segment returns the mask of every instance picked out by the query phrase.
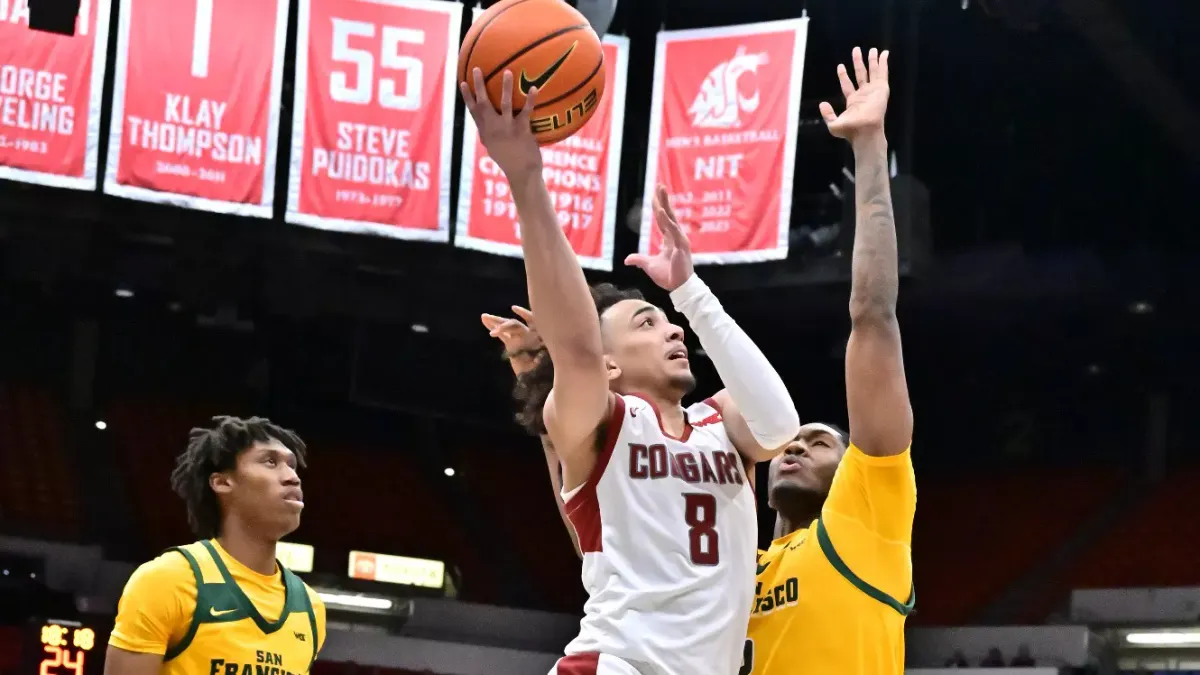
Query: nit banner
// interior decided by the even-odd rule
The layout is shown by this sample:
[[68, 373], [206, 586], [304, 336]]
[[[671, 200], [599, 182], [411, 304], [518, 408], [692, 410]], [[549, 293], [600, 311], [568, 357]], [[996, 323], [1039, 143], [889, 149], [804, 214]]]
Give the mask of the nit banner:
[[650, 206], [656, 184], [666, 184], [676, 212], [689, 237], [696, 264], [756, 262], [786, 258], [796, 144], [808, 18], [705, 29], [662, 32], [658, 33], [646, 179], [639, 249], [643, 254], [657, 251], [661, 241]]

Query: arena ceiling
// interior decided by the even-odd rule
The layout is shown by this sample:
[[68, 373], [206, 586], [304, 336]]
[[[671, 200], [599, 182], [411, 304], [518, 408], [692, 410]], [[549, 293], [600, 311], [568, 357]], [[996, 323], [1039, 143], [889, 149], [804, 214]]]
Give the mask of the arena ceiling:
[[[1200, 46], [1186, 31], [1200, 22], [1200, 3], [1076, 2], [1068, 0], [886, 2], [882, 0], [621, 0], [612, 29], [633, 39], [630, 92], [649, 92], [655, 31], [785, 18], [807, 11], [812, 20], [806, 62], [793, 227], [831, 217], [829, 184], [838, 182], [850, 158], [843, 144], [828, 137], [815, 114], [817, 102], [837, 95], [833, 69], [857, 43], [893, 48], [893, 101], [887, 125], [902, 170], [930, 191], [932, 263], [921, 293], [942, 298], [989, 296], [1076, 298], [1084, 291], [1107, 296], [1118, 306], [1174, 285], [1190, 264], [1157, 264], [1158, 255], [1196, 253], [1200, 241], [1190, 200], [1200, 182], [1200, 157], [1192, 147], [1200, 103], [1200, 74], [1187, 65], [1200, 62]], [[522, 295], [520, 264], [445, 246], [387, 241], [258, 222], [10, 183], [0, 185], [0, 271], [9, 280], [35, 283], [51, 292], [82, 298], [81, 289], [111, 290], [117, 283], [137, 283], [198, 306], [236, 305], [248, 311], [279, 311], [300, 316], [340, 312], [384, 319], [420, 304], [461, 312], [457, 304], [494, 305]], [[771, 305], [763, 296], [821, 302], [840, 315], [845, 291], [839, 282], [813, 290], [811, 269], [822, 265], [796, 254], [784, 263], [715, 270], [710, 274], [751, 308]], [[628, 210], [639, 196], [649, 96], [630, 96], [619, 205]], [[618, 227], [617, 258], [632, 249], [635, 233]], [[845, 281], [843, 264], [818, 281]]]

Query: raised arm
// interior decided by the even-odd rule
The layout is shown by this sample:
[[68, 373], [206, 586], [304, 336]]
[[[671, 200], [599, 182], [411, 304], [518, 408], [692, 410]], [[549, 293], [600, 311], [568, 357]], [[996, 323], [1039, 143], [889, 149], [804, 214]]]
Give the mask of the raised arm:
[[601, 340], [599, 318], [581, 268], [559, 224], [543, 180], [541, 154], [530, 127], [530, 117], [536, 102], [537, 89], [530, 89], [521, 113], [512, 115], [512, 72], [503, 73], [501, 111], [497, 111], [488, 100], [482, 72], [474, 69], [474, 94], [466, 82], [460, 85], [463, 99], [479, 130], [481, 140], [508, 180], [521, 223], [521, 236], [531, 309], [540, 318], [539, 331], [555, 364], [555, 384], [544, 411], [547, 430], [564, 463], [564, 482], [572, 488], [586, 481], [595, 460], [595, 437], [612, 404]]
[[828, 103], [821, 103], [821, 111], [832, 134], [851, 141], [855, 159], [856, 226], [852, 258], [852, 281], [850, 306], [852, 329], [847, 348], [845, 370], [851, 443], [868, 456], [888, 456], [903, 453], [911, 444], [913, 418], [904, 370], [900, 331], [896, 313], [899, 280], [897, 242], [890, 191], [884, 119], [889, 96], [887, 51], [870, 50], [866, 64], [858, 47], [853, 52], [856, 86], [843, 66], [838, 67], [839, 80], [847, 101], [847, 109], [839, 117]]
[[670, 205], [666, 189], [660, 186], [654, 198], [655, 222], [663, 236], [663, 244], [659, 253], [653, 256], [634, 254], [627, 257], [626, 264], [639, 267], [658, 285], [669, 292], [675, 309], [685, 316], [716, 369], [726, 388], [713, 398], [721, 408], [725, 429], [741, 455], [753, 461], [767, 461], [796, 436], [799, 430], [799, 418], [791, 398], [781, 378], [757, 346], [725, 310], [714, 294], [694, 272], [689, 242]]

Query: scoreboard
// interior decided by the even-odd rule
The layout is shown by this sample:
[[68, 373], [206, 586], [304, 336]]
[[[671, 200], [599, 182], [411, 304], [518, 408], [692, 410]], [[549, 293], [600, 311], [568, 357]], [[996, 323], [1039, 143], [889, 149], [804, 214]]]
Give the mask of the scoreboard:
[[22, 672], [32, 675], [100, 675], [103, 671], [103, 656], [107, 641], [107, 630], [101, 630], [92, 623], [72, 620], [49, 619], [31, 623], [23, 661], [27, 665]]

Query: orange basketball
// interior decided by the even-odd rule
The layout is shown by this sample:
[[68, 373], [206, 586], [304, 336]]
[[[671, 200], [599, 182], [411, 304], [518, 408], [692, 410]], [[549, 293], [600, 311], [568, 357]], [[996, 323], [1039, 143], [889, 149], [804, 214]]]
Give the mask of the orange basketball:
[[501, 0], [479, 16], [470, 28], [460, 48], [458, 78], [473, 86], [473, 69], [481, 68], [489, 98], [499, 110], [504, 70], [513, 72], [513, 109], [518, 112], [525, 104], [525, 93], [535, 85], [539, 92], [531, 123], [538, 142], [545, 145], [567, 138], [580, 129], [597, 109], [605, 88], [604, 58], [600, 40], [584, 16], [561, 0]]

